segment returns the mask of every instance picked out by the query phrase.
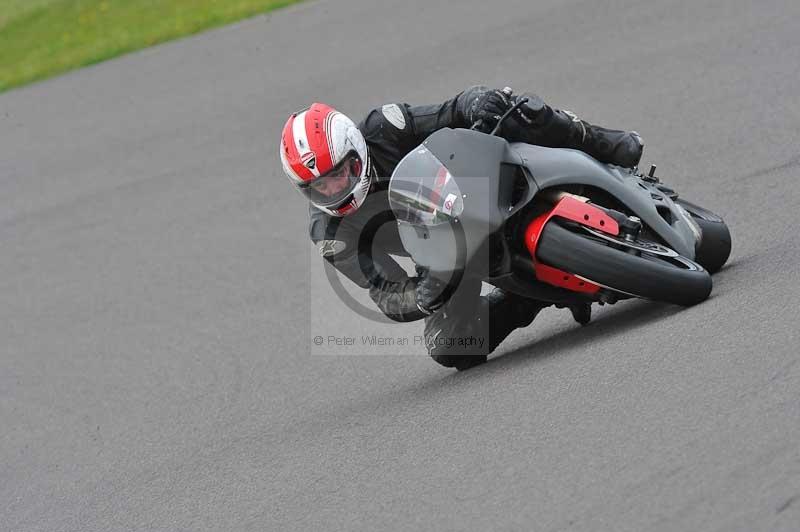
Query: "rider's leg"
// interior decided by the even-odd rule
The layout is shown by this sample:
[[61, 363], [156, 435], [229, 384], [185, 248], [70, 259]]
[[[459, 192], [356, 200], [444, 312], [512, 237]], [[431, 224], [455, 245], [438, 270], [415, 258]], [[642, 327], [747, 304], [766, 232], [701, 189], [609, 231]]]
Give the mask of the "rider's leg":
[[550, 305], [496, 289], [484, 296], [480, 296], [480, 282], [465, 282], [448, 303], [437, 312], [426, 318], [424, 334], [428, 351], [432, 358], [444, 366], [465, 369], [484, 362], [489, 354], [515, 329], [529, 325], [541, 309]]
[[529, 100], [522, 108], [515, 121], [520, 127], [512, 128], [521, 141], [551, 147], [563, 147], [581, 150], [602, 162], [614, 164], [625, 167], [636, 167], [641, 159], [643, 148], [643, 141], [637, 132], [608, 129], [588, 123], [569, 111], [561, 110], [549, 106], [538, 96], [531, 94], [524, 94]]

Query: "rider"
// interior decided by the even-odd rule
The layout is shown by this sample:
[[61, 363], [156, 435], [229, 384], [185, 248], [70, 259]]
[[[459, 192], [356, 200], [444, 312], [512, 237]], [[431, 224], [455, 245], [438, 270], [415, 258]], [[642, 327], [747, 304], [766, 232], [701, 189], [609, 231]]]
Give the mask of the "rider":
[[[440, 128], [469, 128], [475, 124], [492, 126], [518, 100], [509, 88], [500, 90], [474, 85], [441, 104], [418, 106], [393, 103], [371, 110], [358, 126], [345, 115], [319, 102], [290, 116], [283, 129], [279, 152], [285, 174], [310, 202], [310, 237], [326, 260], [361, 288], [369, 289], [369, 295], [383, 313], [395, 321], [425, 320], [424, 333], [429, 354], [441, 365], [465, 369], [482, 362], [512, 330], [529, 325], [540, 310], [549, 305], [497, 289], [482, 297], [479, 282], [464, 282], [453, 292], [419, 266], [416, 276], [410, 277], [389, 254], [408, 256], [401, 243], [388, 202], [388, 179], [402, 158]], [[551, 107], [536, 95], [524, 94], [529, 99], [503, 123], [501, 134], [505, 139], [552, 147], [565, 147], [581, 150], [601, 161], [625, 167], [637, 166], [644, 146], [638, 133], [601, 128], [579, 119], [575, 114]], [[588, 304], [570, 308], [578, 323], [589, 323], [591, 308]]]

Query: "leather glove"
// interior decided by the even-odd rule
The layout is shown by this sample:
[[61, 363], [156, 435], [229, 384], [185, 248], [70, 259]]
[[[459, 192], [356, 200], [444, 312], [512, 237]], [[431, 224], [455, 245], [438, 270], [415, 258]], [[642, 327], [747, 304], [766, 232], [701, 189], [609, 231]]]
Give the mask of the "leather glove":
[[481, 121], [484, 126], [496, 123], [501, 117], [512, 105], [508, 95], [500, 90], [492, 89], [484, 92], [475, 99], [470, 107], [469, 118], [471, 123], [474, 124]]
[[427, 269], [418, 267], [417, 270], [418, 275], [415, 293], [415, 303], [419, 310], [428, 316], [433, 313], [443, 306], [446, 301], [446, 295], [447, 283], [431, 275]]

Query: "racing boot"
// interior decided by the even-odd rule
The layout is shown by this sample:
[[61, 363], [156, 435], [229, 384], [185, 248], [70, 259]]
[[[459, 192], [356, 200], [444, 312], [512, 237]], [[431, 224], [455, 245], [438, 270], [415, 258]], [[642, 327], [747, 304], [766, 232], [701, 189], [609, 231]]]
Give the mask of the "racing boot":
[[520, 140], [531, 143], [549, 147], [563, 147], [581, 150], [602, 162], [630, 168], [636, 167], [641, 159], [644, 145], [640, 135], [634, 131], [613, 130], [590, 124], [569, 111], [556, 109], [546, 104], [540, 97], [530, 94], [523, 94], [529, 100], [519, 108], [514, 120], [524, 131]]
[[565, 308], [565, 306], [570, 310], [573, 318], [579, 325], [588, 325], [591, 319], [591, 302], [586, 302], [584, 303], [579, 303], [571, 305], [556, 305], [557, 308]]
[[623, 167], [632, 168], [638, 166], [642, 156], [644, 145], [640, 135], [635, 131], [625, 131], [609, 129], [593, 125], [578, 118], [575, 114], [568, 111], [556, 111], [570, 118], [573, 129], [570, 134], [567, 146], [583, 151], [602, 162], [613, 164]]
[[573, 305], [569, 307], [574, 320], [581, 325], [588, 325], [591, 319], [591, 303], [589, 302]]

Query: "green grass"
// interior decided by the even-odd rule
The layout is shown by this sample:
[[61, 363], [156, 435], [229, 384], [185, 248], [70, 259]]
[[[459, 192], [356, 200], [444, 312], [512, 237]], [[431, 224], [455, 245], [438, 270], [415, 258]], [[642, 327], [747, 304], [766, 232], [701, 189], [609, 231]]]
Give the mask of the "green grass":
[[138, 49], [221, 25], [296, 2], [298, 0], [0, 0], [0, 91], [55, 75], [76, 68], [95, 63]]

